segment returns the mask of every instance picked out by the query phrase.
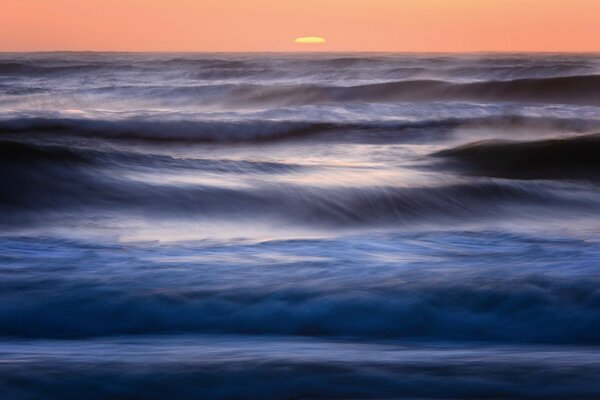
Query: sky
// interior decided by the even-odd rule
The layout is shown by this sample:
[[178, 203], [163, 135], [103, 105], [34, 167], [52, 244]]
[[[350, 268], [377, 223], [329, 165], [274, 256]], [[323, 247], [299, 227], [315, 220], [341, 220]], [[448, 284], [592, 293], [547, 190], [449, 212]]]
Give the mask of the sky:
[[[242, 51], [386, 51], [403, 52], [562, 51], [579, 52], [600, 51], [600, 0], [0, 0], [0, 51], [184, 51], [217, 52]], [[326, 44], [298, 44], [293, 41], [300, 36], [316, 36], [326, 38]]]

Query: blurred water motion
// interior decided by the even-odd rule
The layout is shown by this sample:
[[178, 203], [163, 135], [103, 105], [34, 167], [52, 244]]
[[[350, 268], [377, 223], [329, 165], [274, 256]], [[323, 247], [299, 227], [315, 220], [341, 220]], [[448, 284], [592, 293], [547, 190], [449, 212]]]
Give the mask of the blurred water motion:
[[265, 55], [48, 53], [0, 54], [0, 391], [8, 399], [107, 399], [360, 398], [595, 399], [600, 397], [598, 346], [600, 342], [600, 247], [599, 243], [600, 57], [569, 55]]

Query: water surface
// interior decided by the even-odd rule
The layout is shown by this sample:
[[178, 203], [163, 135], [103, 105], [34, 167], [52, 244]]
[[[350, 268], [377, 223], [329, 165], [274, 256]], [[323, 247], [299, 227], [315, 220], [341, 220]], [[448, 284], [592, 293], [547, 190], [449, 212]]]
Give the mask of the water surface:
[[594, 399], [600, 397], [600, 268], [600, 187], [600, 57], [595, 55], [409, 55], [375, 54], [298, 55], [218, 54], [37, 53], [0, 55], [0, 390], [7, 399], [110, 399], [364, 398], [449, 399]]

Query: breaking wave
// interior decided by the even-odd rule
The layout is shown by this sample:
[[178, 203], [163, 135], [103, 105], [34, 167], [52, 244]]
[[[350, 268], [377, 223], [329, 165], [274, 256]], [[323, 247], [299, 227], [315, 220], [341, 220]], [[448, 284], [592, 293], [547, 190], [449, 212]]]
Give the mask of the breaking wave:
[[64, 151], [59, 148], [39, 148], [21, 144], [0, 148], [11, 152], [12, 156], [0, 158], [1, 175], [6, 183], [0, 186], [0, 205], [12, 218], [7, 217], [5, 222], [18, 223], [19, 216], [42, 215], [48, 212], [113, 212], [118, 210], [130, 214], [151, 215], [155, 217], [220, 218], [248, 218], [269, 220], [326, 228], [387, 227], [420, 222], [493, 218], [519, 206], [545, 204], [545, 208], [569, 206], [575, 209], [598, 209], [598, 202], [592, 197], [563, 193], [549, 185], [533, 183], [486, 182], [454, 183], [430, 186], [395, 187], [391, 186], [345, 187], [326, 187], [286, 184], [263, 184], [253, 187], [230, 188], [226, 186], [215, 186], [143, 182], [120, 177], [119, 171], [135, 171], [140, 163], [167, 169], [186, 168], [224, 173], [244, 173], [275, 174], [286, 172], [302, 171], [303, 166], [273, 163], [202, 160], [176, 160], [159, 156], [156, 160], [142, 159], [124, 153], [112, 155], [87, 150], [82, 152]]
[[172, 280], [167, 290], [125, 280], [121, 283], [113, 276], [110, 281], [77, 281], [76, 275], [68, 279], [44, 279], [43, 273], [38, 279], [3, 281], [0, 296], [0, 336], [28, 338], [72, 338], [125, 335], [192, 333], [314, 336], [319, 337], [356, 337], [369, 338], [485, 341], [506, 343], [600, 344], [600, 297], [595, 280], [577, 279], [555, 280], [538, 276], [502, 278], [486, 269], [485, 275], [457, 271], [453, 282], [423, 276], [416, 280], [401, 275], [379, 281], [372, 277], [360, 284], [351, 280], [345, 283], [342, 274], [336, 281], [314, 278], [306, 282], [298, 278], [294, 285], [281, 282], [264, 285], [253, 284], [229, 286], [204, 283], [199, 287]]

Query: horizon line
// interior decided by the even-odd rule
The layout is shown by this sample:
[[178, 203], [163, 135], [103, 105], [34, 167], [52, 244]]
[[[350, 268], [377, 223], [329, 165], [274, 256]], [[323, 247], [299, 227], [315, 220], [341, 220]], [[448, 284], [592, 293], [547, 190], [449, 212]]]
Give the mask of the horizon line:
[[225, 51], [185, 50], [0, 50], [0, 54], [52, 53], [126, 53], [149, 54], [174, 54], [178, 53], [199, 54], [337, 54], [440, 54], [600, 54], [600, 50], [584, 50], [580, 51], [558, 50], [484, 50], [462, 51], [405, 51], [399, 50], [395, 51], [351, 50], [332, 50], [310, 51], [295, 50], [281, 51], [275, 50], [263, 51], [259, 50], [253, 51]]

